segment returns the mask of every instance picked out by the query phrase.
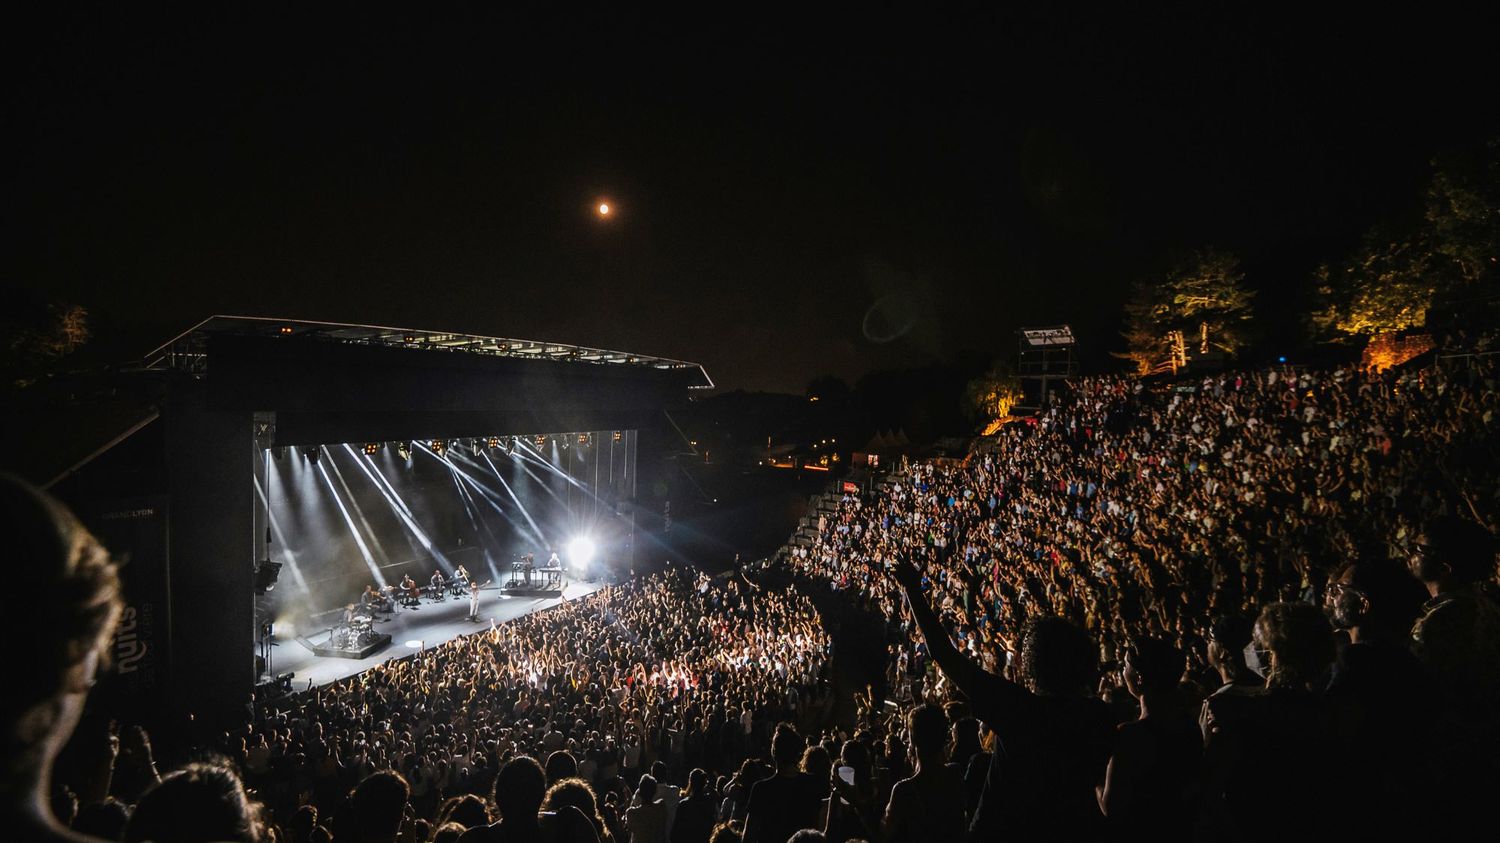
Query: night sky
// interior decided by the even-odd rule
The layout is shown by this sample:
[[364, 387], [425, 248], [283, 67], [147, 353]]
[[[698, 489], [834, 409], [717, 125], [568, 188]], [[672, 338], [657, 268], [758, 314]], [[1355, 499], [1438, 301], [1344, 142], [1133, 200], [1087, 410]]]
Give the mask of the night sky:
[[[395, 325], [567, 342], [701, 361], [722, 388], [799, 390], [814, 376], [923, 364], [965, 351], [1006, 352], [1019, 325], [1072, 321], [1094, 359], [1119, 346], [1119, 306], [1130, 280], [1154, 275], [1180, 251], [1211, 244], [1243, 255], [1264, 321], [1276, 323], [1317, 260], [1342, 256], [1370, 224], [1416, 212], [1431, 155], [1498, 134], [1492, 28], [1461, 16], [1371, 11], [1319, 18], [1261, 7], [976, 12], [825, 19], [753, 5], [715, 7], [738, 21], [690, 13], [651, 20], [623, 9], [540, 18], [508, 7], [481, 19], [414, 8], [398, 17], [350, 3], [161, 12], [122, 2], [87, 11], [63, 9], [6, 27], [4, 285], [89, 307], [101, 348], [139, 353], [209, 313], [228, 313]], [[591, 210], [603, 198], [620, 212], [602, 224]]]

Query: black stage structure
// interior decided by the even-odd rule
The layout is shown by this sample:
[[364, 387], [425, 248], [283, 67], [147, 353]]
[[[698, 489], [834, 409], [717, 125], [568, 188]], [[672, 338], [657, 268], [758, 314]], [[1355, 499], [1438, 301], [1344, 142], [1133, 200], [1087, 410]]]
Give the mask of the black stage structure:
[[[409, 329], [217, 315], [182, 333], [133, 364], [66, 378], [33, 390], [4, 416], [10, 441], [35, 445], [7, 452], [6, 465], [66, 501], [125, 563], [128, 609], [114, 648], [116, 672], [103, 699], [125, 711], [192, 715], [200, 722], [242, 709], [257, 681], [255, 659], [267, 622], [300, 623], [303, 637], [322, 621], [312, 618], [358, 596], [349, 587], [414, 575], [464, 564], [478, 581], [510, 577], [515, 554], [535, 551], [539, 568], [567, 530], [507, 509], [509, 502], [524, 510], [514, 484], [533, 483], [553, 513], [605, 512], [607, 559], [627, 566], [634, 551], [636, 433], [713, 383], [701, 366], [690, 362], [570, 345]], [[333, 508], [361, 548], [354, 574], [334, 572], [329, 588], [293, 584], [295, 535], [312, 534], [302, 552], [319, 553], [316, 533], [297, 533], [298, 507], [317, 506], [295, 492], [297, 482], [332, 489]], [[465, 507], [424, 522], [420, 492], [436, 487], [435, 475]], [[273, 594], [307, 594], [291, 615], [263, 590], [274, 575]], [[441, 532], [449, 522], [484, 540], [455, 547]], [[602, 476], [609, 464], [615, 471], [607, 483], [576, 475], [578, 464]], [[515, 529], [509, 544], [475, 512]], [[398, 542], [386, 532], [394, 522], [407, 529]]]

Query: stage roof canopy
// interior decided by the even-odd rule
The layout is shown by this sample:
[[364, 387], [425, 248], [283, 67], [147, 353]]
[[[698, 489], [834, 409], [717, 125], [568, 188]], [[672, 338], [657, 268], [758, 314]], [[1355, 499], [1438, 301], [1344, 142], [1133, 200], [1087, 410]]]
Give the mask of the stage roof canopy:
[[473, 335], [428, 330], [215, 314], [146, 354], [146, 368], [159, 369], [167, 368], [196, 373], [204, 372], [209, 339], [219, 335], [293, 337], [346, 345], [436, 351], [528, 360], [544, 360], [669, 370], [689, 375], [683, 384], [690, 389], [713, 389], [713, 382], [700, 364], [674, 359], [558, 343]]

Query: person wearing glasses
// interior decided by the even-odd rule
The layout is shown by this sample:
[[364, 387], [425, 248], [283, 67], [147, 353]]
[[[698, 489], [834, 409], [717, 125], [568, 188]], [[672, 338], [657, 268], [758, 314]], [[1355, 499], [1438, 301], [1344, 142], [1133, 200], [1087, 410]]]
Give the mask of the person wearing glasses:
[[1429, 675], [1407, 646], [1407, 635], [1424, 597], [1420, 588], [1397, 564], [1385, 559], [1367, 558], [1346, 565], [1331, 578], [1324, 592], [1323, 607], [1336, 630], [1348, 639], [1341, 646], [1326, 693], [1332, 711], [1337, 752], [1342, 768], [1360, 771], [1361, 785], [1347, 792], [1347, 826], [1352, 836], [1389, 835], [1420, 828], [1424, 799], [1418, 796], [1431, 779], [1411, 774], [1423, 766], [1435, 710]]
[[1472, 815], [1500, 790], [1500, 766], [1494, 762], [1500, 751], [1500, 598], [1495, 585], [1496, 538], [1478, 524], [1452, 516], [1440, 516], [1427, 521], [1408, 549], [1407, 568], [1430, 595], [1411, 629], [1410, 648], [1432, 676], [1441, 704], [1441, 716], [1436, 719], [1436, 737], [1427, 753], [1433, 760], [1438, 798], [1432, 803], [1427, 816], [1450, 822], [1454, 833], [1462, 830], [1454, 818]]

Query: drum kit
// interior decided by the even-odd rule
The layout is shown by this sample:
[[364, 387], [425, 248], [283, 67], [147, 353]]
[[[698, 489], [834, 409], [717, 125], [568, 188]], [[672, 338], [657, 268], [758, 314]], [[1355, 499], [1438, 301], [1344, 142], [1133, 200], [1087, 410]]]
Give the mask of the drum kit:
[[346, 624], [342, 624], [334, 628], [332, 642], [334, 646], [345, 649], [357, 649], [375, 641], [375, 634], [373, 626], [374, 618], [367, 615], [356, 615]]

